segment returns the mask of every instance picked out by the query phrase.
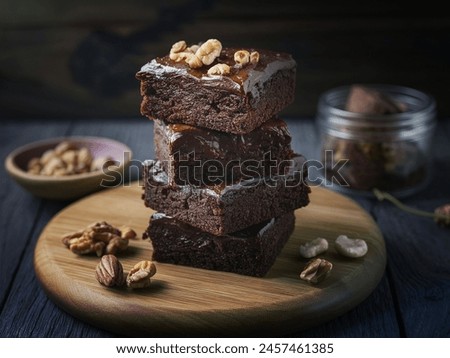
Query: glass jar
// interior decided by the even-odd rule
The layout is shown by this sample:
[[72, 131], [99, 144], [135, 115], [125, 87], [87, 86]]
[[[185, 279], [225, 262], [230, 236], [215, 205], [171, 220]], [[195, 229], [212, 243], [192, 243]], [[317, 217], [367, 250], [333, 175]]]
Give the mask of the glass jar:
[[351, 193], [368, 193], [375, 188], [386, 191], [398, 196], [408, 195], [416, 192], [425, 186], [430, 176], [430, 146], [436, 123], [436, 109], [434, 97], [406, 86], [381, 85], [364, 85], [388, 96], [394, 101], [401, 103], [407, 108], [404, 112], [392, 114], [365, 114], [346, 111], [345, 106], [351, 86], [337, 87], [326, 92], [319, 97], [317, 120], [321, 137], [322, 181], [333, 188]]

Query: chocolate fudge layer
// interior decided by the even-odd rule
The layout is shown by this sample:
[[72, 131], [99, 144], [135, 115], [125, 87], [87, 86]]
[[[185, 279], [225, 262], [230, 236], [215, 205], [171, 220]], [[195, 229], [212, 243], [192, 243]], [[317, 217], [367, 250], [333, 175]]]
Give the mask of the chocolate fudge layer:
[[284, 120], [274, 118], [266, 122], [262, 126], [247, 134], [237, 135], [181, 124], [171, 124], [157, 119], [154, 124], [154, 137], [156, 158], [162, 163], [163, 168], [168, 175], [169, 184], [202, 186], [222, 183], [229, 184], [244, 179], [249, 179], [255, 176], [263, 176], [274, 175], [284, 171], [279, 165], [292, 158], [293, 153], [291, 149], [291, 137]]
[[291, 163], [286, 174], [272, 177], [255, 178], [230, 185], [219, 185], [203, 187], [196, 187], [189, 185], [169, 185], [167, 173], [163, 169], [159, 161], [148, 160], [144, 164], [144, 192], [142, 197], [146, 206], [164, 213], [201, 230], [217, 235], [221, 235], [238, 231], [271, 218], [280, 216], [286, 213], [307, 205], [309, 201], [310, 187], [305, 183], [306, 173], [304, 156], [295, 156]]
[[157, 213], [152, 215], [146, 234], [151, 239], [154, 250], [152, 260], [168, 263], [189, 266], [211, 270], [224, 271], [245, 275], [262, 277], [269, 271], [294, 229], [295, 217], [292, 211], [277, 218], [273, 218], [238, 232], [222, 236], [217, 236], [204, 232], [164, 214]]
[[[256, 64], [250, 63], [243, 66], [235, 64], [234, 55], [238, 48], [224, 48], [212, 64], [193, 69], [185, 61], [176, 62], [168, 56], [154, 59], [142, 67], [136, 76], [141, 82], [141, 94], [143, 98], [141, 104], [141, 113], [151, 119], [163, 119], [171, 123], [182, 123], [230, 133], [241, 134], [249, 133], [293, 102], [295, 89], [296, 63], [289, 54], [273, 52], [266, 50], [259, 50], [259, 60]], [[230, 65], [230, 73], [225, 75], [208, 75], [208, 70], [217, 63]], [[252, 48], [247, 51], [257, 51]]]

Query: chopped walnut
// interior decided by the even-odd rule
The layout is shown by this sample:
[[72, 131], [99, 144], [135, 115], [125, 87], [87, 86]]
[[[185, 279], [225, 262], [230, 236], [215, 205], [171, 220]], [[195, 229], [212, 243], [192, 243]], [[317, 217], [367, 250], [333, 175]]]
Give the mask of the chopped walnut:
[[128, 274], [126, 281], [127, 281], [127, 286], [133, 288], [144, 288], [149, 286], [151, 282], [150, 278], [155, 275], [156, 271], [156, 267], [153, 262], [144, 260], [139, 262], [132, 268]]
[[43, 167], [41, 170], [40, 174], [48, 176], [52, 176], [58, 169], [63, 169], [64, 167], [64, 163], [60, 158], [56, 157], [53, 157], [49, 159], [49, 160]]
[[190, 52], [195, 54], [197, 50], [198, 50], [200, 46], [198, 45], [192, 45], [185, 50], [188, 52]]
[[178, 53], [184, 51], [187, 47], [187, 45], [185, 41], [178, 41], [172, 45], [172, 47], [170, 51], [171, 55], [173, 53]]
[[137, 237], [137, 233], [131, 228], [127, 226], [124, 226], [120, 228], [121, 233], [121, 237], [123, 238], [130, 239], [134, 239]]
[[216, 39], [209, 39], [199, 47], [195, 54], [202, 62], [205, 65], [209, 65], [218, 57], [219, 57], [222, 50], [222, 45], [220, 41]]
[[105, 221], [100, 221], [102, 222], [95, 222], [89, 225], [88, 224], [87, 230], [88, 230], [93, 233], [111, 233], [116, 235], [119, 236], [121, 235], [121, 231], [117, 228], [116, 228]]
[[324, 280], [330, 273], [333, 267], [332, 263], [324, 259], [317, 258], [308, 262], [301, 273], [300, 276], [301, 279], [310, 283], [315, 284], [320, 282]]
[[129, 243], [128, 239], [120, 237], [113, 237], [108, 243], [105, 250], [106, 254], [115, 254], [119, 252], [124, 251], [128, 248], [128, 243]]
[[67, 165], [76, 165], [78, 161], [78, 154], [76, 150], [67, 150], [66, 152], [62, 153], [61, 153], [60, 157], [63, 162]]
[[50, 149], [43, 153], [41, 157], [36, 159], [40, 160], [40, 162], [44, 167], [52, 158], [56, 157], [56, 155], [55, 151]]
[[202, 67], [204, 65], [209, 65], [213, 63], [216, 58], [220, 56], [222, 48], [220, 41], [213, 39], [209, 39], [209, 40], [199, 46], [200, 45], [193, 45], [188, 47], [185, 41], [179, 41], [172, 45], [169, 55], [170, 59], [176, 62], [180, 62], [184, 61], [193, 69]]
[[169, 54], [169, 58], [174, 61], [176, 62], [180, 62], [186, 60], [188, 56], [188, 55], [192, 54], [189, 52], [172, 52]]
[[137, 236], [135, 232], [131, 228], [127, 228], [124, 232], [104, 221], [91, 224], [84, 229], [73, 233], [67, 234], [62, 237], [63, 244], [69, 248], [74, 254], [83, 255], [95, 253], [99, 257], [106, 254], [115, 254], [124, 251], [128, 248], [129, 238], [133, 238]]
[[250, 53], [246, 50], [238, 50], [240, 51], [236, 51], [234, 55], [234, 60], [238, 65], [243, 66], [250, 62]]
[[92, 241], [86, 236], [82, 236], [82, 237], [75, 239], [71, 240], [69, 248], [72, 252], [78, 255], [84, 255], [93, 252], [93, 247], [94, 245]]
[[92, 163], [93, 159], [92, 155], [89, 149], [85, 147], [83, 147], [79, 149], [78, 154], [78, 162], [82, 164], [84, 165], [82, 166], [90, 167], [91, 163]]
[[121, 236], [111, 232], [102, 232], [96, 233], [91, 231], [87, 231], [85, 234], [88, 238], [94, 242], [98, 242], [100, 241], [105, 243], [106, 244], [110, 243], [113, 239], [120, 238], [120, 237]]
[[77, 239], [81, 237], [82, 236], [84, 231], [81, 230], [76, 232], [70, 233], [63, 235], [62, 240], [63, 244], [69, 248], [70, 246], [70, 244], [73, 239]]
[[223, 64], [221, 63], [213, 66], [207, 71], [208, 75], [226, 75], [230, 73], [230, 68], [227, 64]]
[[55, 154], [59, 156], [66, 152], [70, 150], [75, 150], [77, 149], [75, 145], [71, 142], [67, 141], [63, 141], [57, 145], [54, 150]]
[[33, 158], [28, 162], [27, 169], [27, 173], [50, 176], [64, 176], [85, 173], [101, 169], [104, 164], [100, 165], [99, 160], [111, 160], [109, 157], [96, 159], [96, 164], [93, 166], [94, 159], [92, 154], [88, 148], [86, 147], [77, 148], [75, 144], [69, 141], [62, 141], [53, 149], [48, 150], [42, 154], [40, 158]]
[[260, 57], [259, 52], [255, 51], [250, 53], [250, 63], [255, 65], [256, 64], [259, 62]]
[[92, 247], [92, 251], [99, 257], [101, 257], [105, 251], [106, 245], [104, 242], [101, 241], [99, 242], [94, 243]]
[[42, 168], [42, 165], [39, 159], [40, 158], [33, 158], [28, 162], [27, 169], [28, 172], [34, 174], [39, 174]]
[[203, 64], [200, 58], [195, 54], [188, 53], [185, 60], [188, 65], [192, 68], [198, 68], [202, 67]]
[[179, 52], [177, 53], [172, 53], [169, 55], [170, 59], [174, 60], [175, 62], [179, 62], [184, 61], [192, 68], [198, 68], [202, 67], [203, 63], [201, 61], [194, 53], [188, 52]]

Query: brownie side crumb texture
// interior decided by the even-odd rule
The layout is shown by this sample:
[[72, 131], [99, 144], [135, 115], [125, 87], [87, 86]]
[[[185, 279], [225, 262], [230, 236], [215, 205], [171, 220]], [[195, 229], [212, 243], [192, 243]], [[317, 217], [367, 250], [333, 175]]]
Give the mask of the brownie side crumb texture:
[[185, 63], [173, 61], [166, 57], [156, 59], [144, 66], [135, 76], [141, 81], [141, 113], [151, 119], [163, 119], [171, 123], [182, 123], [237, 134], [247, 134], [277, 114], [294, 100], [295, 89], [296, 64], [290, 55], [277, 53], [264, 50], [260, 51], [260, 62], [256, 65], [249, 65], [242, 68], [233, 66], [234, 73], [229, 76], [208, 76], [207, 71], [210, 67], [218, 63], [227, 63], [232, 60], [235, 49], [224, 49], [220, 57], [210, 65], [198, 70], [190, 69]]
[[242, 135], [237, 135], [181, 124], [172, 124], [159, 120], [155, 120], [154, 129], [155, 154], [168, 175], [169, 185], [193, 185], [198, 186], [234, 183], [242, 179], [248, 179], [256, 175], [262, 176], [275, 175], [284, 172], [283, 164], [294, 156], [291, 147], [291, 137], [286, 124], [282, 119], [273, 118], [248, 134]]
[[153, 251], [152, 260], [160, 262], [182, 265], [211, 270], [231, 272], [244, 275], [262, 277], [269, 271], [294, 229], [295, 217], [293, 211], [279, 217], [270, 219], [239, 232], [222, 236], [216, 236], [199, 230], [175, 219], [159, 213], [152, 215], [149, 226], [146, 232], [152, 243]]
[[305, 162], [304, 157], [298, 156], [291, 160], [293, 164], [286, 175], [253, 179], [226, 186], [212, 186], [197, 188], [189, 185], [183, 186], [174, 186], [168, 185], [167, 173], [162, 168], [160, 162], [149, 160], [144, 163], [144, 192], [142, 197], [146, 206], [189, 224], [201, 230], [217, 235], [222, 235], [240, 230], [269, 219], [308, 205], [310, 189], [305, 180], [307, 174], [304, 166]]

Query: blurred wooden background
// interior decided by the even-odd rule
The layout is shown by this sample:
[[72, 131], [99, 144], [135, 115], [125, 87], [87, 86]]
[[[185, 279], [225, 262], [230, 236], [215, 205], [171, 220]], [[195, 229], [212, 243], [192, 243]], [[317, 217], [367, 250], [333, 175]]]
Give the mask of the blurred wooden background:
[[141, 66], [153, 57], [167, 53], [172, 43], [181, 39], [191, 43], [213, 38], [219, 38], [225, 46], [245, 46], [262, 47], [291, 53], [298, 63], [296, 102], [283, 112], [286, 116], [314, 116], [320, 93], [334, 86], [353, 83], [388, 83], [409, 86], [429, 92], [437, 99], [439, 117], [450, 115], [450, 105], [447, 100], [450, 75], [450, 15], [429, 2], [423, 2], [416, 5], [390, 1], [304, 1], [282, 0], [267, 2], [253, 0], [239, 1], [223, 0], [171, 0], [161, 1], [139, 0], [120, 1], [116, 0], [0, 0], [0, 117], [31, 118], [139, 117], [139, 86], [134, 76]]

